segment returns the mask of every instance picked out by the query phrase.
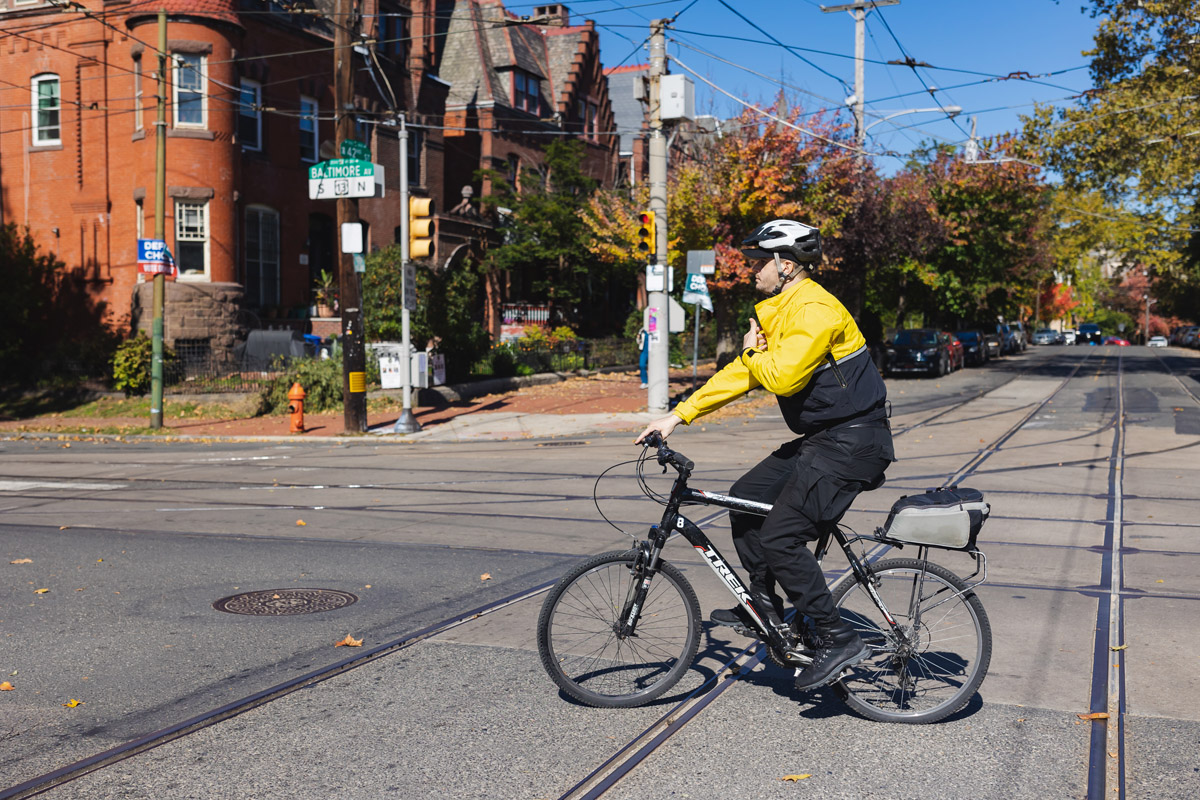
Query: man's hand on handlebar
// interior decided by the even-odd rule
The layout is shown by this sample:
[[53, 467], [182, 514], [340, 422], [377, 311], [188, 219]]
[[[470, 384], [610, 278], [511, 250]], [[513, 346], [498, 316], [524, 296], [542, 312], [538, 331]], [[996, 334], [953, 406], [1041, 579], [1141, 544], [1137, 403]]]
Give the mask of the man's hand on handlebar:
[[675, 428], [683, 421], [677, 416], [671, 414], [651, 422], [639, 435], [634, 441], [635, 444], [642, 443], [649, 434], [656, 432], [665, 440]]

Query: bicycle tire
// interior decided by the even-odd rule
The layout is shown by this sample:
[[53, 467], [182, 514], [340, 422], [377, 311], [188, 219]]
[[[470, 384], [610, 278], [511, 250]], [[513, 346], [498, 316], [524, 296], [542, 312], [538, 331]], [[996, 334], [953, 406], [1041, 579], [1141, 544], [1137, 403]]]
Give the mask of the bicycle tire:
[[[833, 598], [844, 619], [854, 625], [872, 653], [835, 684], [836, 691], [854, 712], [876, 721], [918, 724], [937, 722], [962, 709], [974, 696], [987, 673], [992, 649], [991, 627], [981, 601], [958, 576], [939, 565], [914, 559], [889, 559], [871, 566], [877, 590], [894, 619], [901, 625], [901, 636], [895, 635], [862, 585], [851, 579], [838, 588]], [[924, 569], [925, 575], [919, 601], [921, 622], [915, 633], [912, 629], [914, 581]]]
[[544, 669], [561, 690], [582, 703], [601, 708], [631, 708], [653, 701], [674, 686], [691, 666], [700, 644], [700, 604], [692, 587], [676, 567], [662, 560], [643, 604], [635, 636], [620, 638], [615, 631], [629, 591], [635, 586], [633, 566], [639, 555], [637, 550], [605, 552], [575, 566], [554, 587], [544, 601], [537, 624], [538, 649]]

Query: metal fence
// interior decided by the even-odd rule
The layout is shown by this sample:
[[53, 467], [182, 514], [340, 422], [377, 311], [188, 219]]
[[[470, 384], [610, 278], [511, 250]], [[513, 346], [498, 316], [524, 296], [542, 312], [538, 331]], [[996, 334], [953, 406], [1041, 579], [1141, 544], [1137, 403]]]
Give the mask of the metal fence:
[[213, 352], [208, 339], [177, 339], [172, 349], [173, 357], [164, 360], [163, 379], [165, 392], [176, 394], [253, 392], [263, 389], [270, 383], [273, 373], [269, 371], [247, 369], [243, 358]]

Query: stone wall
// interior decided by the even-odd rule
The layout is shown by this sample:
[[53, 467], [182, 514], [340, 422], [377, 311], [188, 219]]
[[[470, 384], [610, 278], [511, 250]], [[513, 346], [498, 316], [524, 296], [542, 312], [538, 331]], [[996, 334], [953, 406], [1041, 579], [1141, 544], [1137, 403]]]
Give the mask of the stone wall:
[[[164, 341], [167, 347], [175, 349], [179, 340], [207, 340], [213, 362], [222, 363], [235, 360], [235, 348], [245, 342], [249, 327], [239, 318], [243, 297], [242, 285], [233, 283], [194, 283], [167, 281], [164, 308]], [[153, 283], [148, 281], [136, 285], [132, 298], [131, 319], [133, 330], [151, 335], [153, 315]]]

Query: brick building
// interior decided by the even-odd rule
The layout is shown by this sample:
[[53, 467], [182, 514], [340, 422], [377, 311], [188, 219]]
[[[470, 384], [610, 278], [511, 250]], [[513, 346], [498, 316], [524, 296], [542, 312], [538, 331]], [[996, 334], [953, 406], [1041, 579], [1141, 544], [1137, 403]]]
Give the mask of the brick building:
[[[599, 40], [592, 20], [572, 26], [568, 9], [560, 4], [536, 6], [531, 17], [516, 17], [497, 0], [439, 3], [439, 23], [445, 25], [445, 35], [437, 39], [435, 56], [440, 76], [450, 84], [443, 133], [446, 156], [445, 184], [448, 194], [455, 187], [470, 187], [470, 192], [481, 197], [491, 191], [490, 181], [476, 177], [477, 170], [494, 170], [515, 185], [522, 170], [541, 166], [544, 148], [553, 137], [572, 132], [585, 145], [583, 171], [604, 185], [613, 185], [617, 171], [617, 137], [609, 133], [615, 127], [600, 59]], [[510, 275], [488, 275], [484, 325], [497, 337], [501, 331], [501, 306], [528, 300], [523, 286]], [[459, 208], [468, 216], [473, 212], [465, 205]]]
[[[402, 217], [397, 198], [400, 155], [393, 110], [403, 111], [411, 124], [407, 158], [411, 191], [435, 200], [439, 235], [432, 266], [445, 266], [492, 230], [463, 197], [463, 186], [486, 192], [471, 176], [480, 165], [507, 164], [512, 156], [537, 160], [536, 141], [516, 135], [467, 133], [463, 127], [550, 126], [578, 125], [582, 136], [612, 123], [600, 75], [598, 43], [591, 24], [569, 28], [560, 8], [561, 27], [509, 29], [500, 23], [512, 17], [495, 2], [433, 0], [301, 0], [284, 4], [255, 0], [87, 0], [66, 11], [41, 0], [0, 0], [0, 212], [0, 222], [28, 226], [40, 247], [55, 253], [98, 300], [106, 301], [114, 323], [148, 327], [148, 289], [136, 272], [136, 239], [154, 235], [157, 10], [167, 8], [168, 68], [165, 238], [181, 270], [167, 290], [166, 338], [229, 352], [251, 326], [307, 325], [314, 278], [323, 269], [335, 270], [335, 203], [307, 198], [308, 166], [334, 156], [333, 27], [352, 4], [361, 9], [364, 40], [354, 54], [356, 137], [371, 144], [372, 160], [385, 166], [387, 197], [360, 201], [369, 250], [395, 241]], [[492, 21], [495, 29], [479, 35], [537, 48], [535, 60], [489, 65], [489, 86], [499, 86], [498, 76], [523, 64], [545, 84], [515, 98], [505, 94], [486, 110], [460, 101], [452, 81], [468, 79], [451, 55], [458, 21], [474, 15]], [[609, 177], [614, 146], [589, 138], [590, 162], [597, 177]], [[530, 110], [529, 92], [542, 104]]]

